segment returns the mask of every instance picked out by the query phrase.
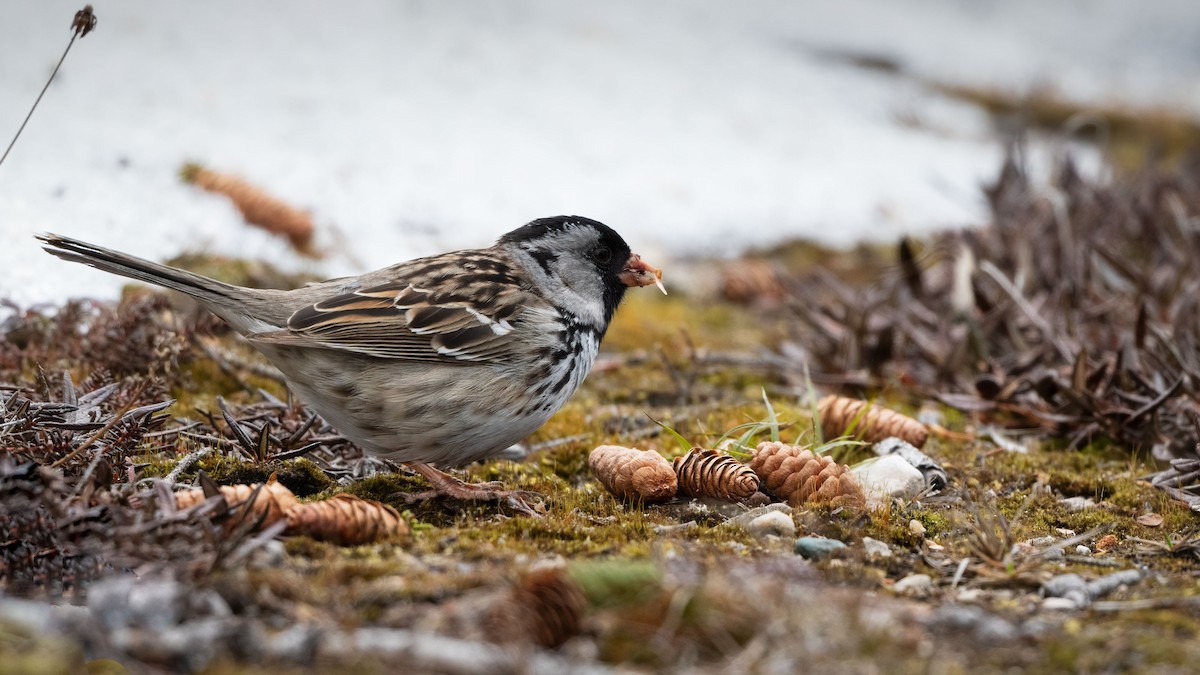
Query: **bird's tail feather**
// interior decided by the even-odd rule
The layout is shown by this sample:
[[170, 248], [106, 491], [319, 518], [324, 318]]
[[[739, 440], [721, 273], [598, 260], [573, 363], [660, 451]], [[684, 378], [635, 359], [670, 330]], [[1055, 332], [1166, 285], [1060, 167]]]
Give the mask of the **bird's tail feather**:
[[237, 287], [196, 274], [156, 263], [130, 255], [67, 237], [49, 233], [36, 235], [44, 244], [45, 251], [62, 259], [88, 265], [107, 272], [172, 289], [218, 305], [227, 304], [231, 295], [236, 295]]
[[272, 330], [284, 325], [290, 311], [279, 302], [284, 292], [265, 289], [248, 289], [218, 281], [201, 275], [157, 263], [71, 238], [53, 234], [40, 234], [36, 237], [43, 242], [46, 251], [62, 259], [87, 265], [111, 273], [182, 292], [195, 298], [243, 334]]

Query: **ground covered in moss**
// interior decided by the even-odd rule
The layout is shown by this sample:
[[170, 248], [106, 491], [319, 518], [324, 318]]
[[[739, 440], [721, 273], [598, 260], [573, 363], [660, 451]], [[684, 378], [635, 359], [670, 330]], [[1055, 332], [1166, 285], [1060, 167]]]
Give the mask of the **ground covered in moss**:
[[[1092, 185], [1064, 171], [1060, 184], [1039, 188], [1009, 174], [992, 191], [998, 223], [966, 235], [837, 253], [799, 244], [733, 261], [679, 261], [715, 284], [676, 287], [670, 297], [632, 293], [610, 329], [600, 362], [580, 393], [524, 444], [524, 457], [467, 467], [460, 475], [544, 494], [545, 513], [535, 518], [501, 505], [409, 499], [427, 486], [404, 468], [364, 456], [293, 400], [262, 358], [197, 309], [171, 296], [132, 289], [118, 305], [76, 303], [50, 310], [6, 310], [0, 325], [0, 504], [4, 564], [0, 578], [0, 663], [10, 672], [208, 671], [435, 672], [584, 671], [819, 672], [1189, 672], [1200, 655], [1200, 537], [1186, 479], [1165, 491], [1156, 480], [1169, 456], [1188, 461], [1194, 453], [1195, 323], [1184, 319], [1195, 253], [1192, 230], [1152, 224], [1169, 212], [1184, 224], [1199, 216], [1196, 183], [1187, 171]], [[768, 533], [747, 525], [748, 505], [687, 498], [653, 506], [615, 499], [587, 466], [588, 451], [602, 443], [654, 449], [671, 458], [685, 452], [676, 435], [700, 447], [716, 447], [728, 431], [770, 418], [784, 441], [816, 444], [815, 395], [836, 391], [917, 416], [935, 431], [924, 449], [950, 476], [947, 487], [862, 510], [778, 506], [793, 528]], [[162, 498], [203, 476], [222, 484], [260, 483], [273, 476], [306, 503], [347, 493], [393, 506], [412, 528], [402, 540], [349, 547], [228, 524], [230, 515], [174, 510]], [[1106, 257], [1100, 249], [1051, 271], [1036, 237], [1082, 242], [1113, 222], [1113, 212], [1126, 213], [1160, 241]], [[1071, 573], [1085, 583], [1132, 570], [1132, 575], [1075, 603], [1053, 590]], [[1121, 260], [1166, 260], [1181, 272], [1172, 282], [1121, 267]], [[825, 537], [846, 544], [824, 557], [803, 557], [794, 548], [800, 537]], [[1067, 194], [1068, 229], [1038, 190]], [[1024, 253], [1000, 247], [1006, 225], [1031, 243]], [[836, 459], [852, 465], [870, 456], [865, 446], [841, 446]], [[1118, 286], [1135, 301], [1128, 317], [1118, 295], [1097, 293], [1100, 282]], [[220, 263], [202, 260], [208, 273], [223, 274]]]

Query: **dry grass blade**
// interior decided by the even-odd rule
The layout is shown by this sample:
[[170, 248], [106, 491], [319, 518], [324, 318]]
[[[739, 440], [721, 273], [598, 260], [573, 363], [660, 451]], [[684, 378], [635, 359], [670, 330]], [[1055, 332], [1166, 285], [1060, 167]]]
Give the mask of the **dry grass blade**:
[[0, 157], [0, 165], [2, 165], [29, 121], [48, 88], [60, 69], [76, 38], [85, 36], [93, 30], [97, 23], [97, 19], [90, 4], [74, 14], [71, 25], [73, 33], [63, 53], [36, 99], [28, 113], [4, 152]]
[[1200, 560], [1200, 531], [1193, 531], [1177, 535], [1171, 534], [1166, 536], [1161, 540], [1152, 540], [1132, 537], [1126, 540], [1137, 544], [1137, 552], [1142, 555], [1190, 555]]
[[[973, 500], [967, 501], [967, 507], [975, 522], [970, 538], [971, 547], [976, 556], [989, 566], [1002, 569], [1008, 567], [1011, 561], [1010, 556], [1014, 543], [1010, 522], [995, 505], [994, 495], [992, 499], [983, 499], [984, 507], [981, 511], [978, 501]], [[1027, 499], [1013, 520], [1017, 520], [1030, 500]]]
[[976, 500], [967, 501], [967, 507], [976, 523], [969, 542], [974, 553], [980, 560], [981, 564], [971, 566], [974, 572], [985, 579], [1000, 583], [1018, 582], [1033, 586], [1041, 582], [1035, 574], [1052, 556], [1061, 557], [1063, 551], [1081, 542], [1092, 540], [1112, 528], [1113, 523], [1107, 523], [1066, 539], [1054, 541], [1039, 548], [1021, 547], [1017, 546], [1011, 529], [1021, 518], [1032, 502], [1033, 494], [1026, 498], [1011, 520], [1005, 517], [996, 505], [995, 496], [990, 493], [982, 500], [985, 506], [981, 510]]
[[[804, 346], [817, 380], [867, 388], [898, 383], [981, 417], [983, 423], [1042, 428], [1071, 439], [1072, 447], [1105, 437], [1138, 451], [1163, 456], [1193, 456], [1200, 431], [1191, 421], [1200, 392], [1200, 309], [1194, 289], [1200, 286], [1200, 267], [1189, 229], [1200, 215], [1200, 163], [1190, 161], [1173, 171], [1150, 169], [1114, 181], [1086, 179], [1067, 160], [1049, 185], [1034, 186], [1015, 155], [989, 191], [993, 222], [987, 227], [940, 236], [928, 246], [928, 264], [914, 270], [911, 250], [900, 250], [899, 274], [829, 279], [831, 273], [806, 270], [785, 280], [794, 317], [792, 342]], [[799, 383], [799, 368], [787, 376]]]

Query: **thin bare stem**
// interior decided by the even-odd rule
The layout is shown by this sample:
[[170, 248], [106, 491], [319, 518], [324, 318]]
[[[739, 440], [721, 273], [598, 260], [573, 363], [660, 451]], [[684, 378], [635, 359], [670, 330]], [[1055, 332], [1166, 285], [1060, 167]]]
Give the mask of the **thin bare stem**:
[[78, 11], [74, 16], [71, 27], [74, 31], [63, 53], [43, 88], [32, 105], [30, 110], [4, 152], [0, 157], [0, 165], [2, 165], [29, 121], [48, 88], [55, 77], [77, 37], [82, 37], [93, 30], [97, 21], [90, 5], [86, 5], [83, 10]]

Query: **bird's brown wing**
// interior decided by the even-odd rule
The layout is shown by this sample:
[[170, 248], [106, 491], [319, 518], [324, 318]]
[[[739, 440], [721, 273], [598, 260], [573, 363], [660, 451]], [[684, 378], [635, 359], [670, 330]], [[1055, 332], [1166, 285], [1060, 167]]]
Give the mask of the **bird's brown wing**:
[[529, 342], [522, 335], [536, 329], [536, 316], [551, 309], [550, 304], [523, 286], [507, 262], [483, 255], [460, 257], [442, 256], [395, 268], [395, 278], [386, 283], [331, 296], [295, 311], [284, 330], [249, 335], [251, 341], [343, 350], [382, 358], [438, 362], [484, 362], [509, 363], [518, 361], [521, 345]]

